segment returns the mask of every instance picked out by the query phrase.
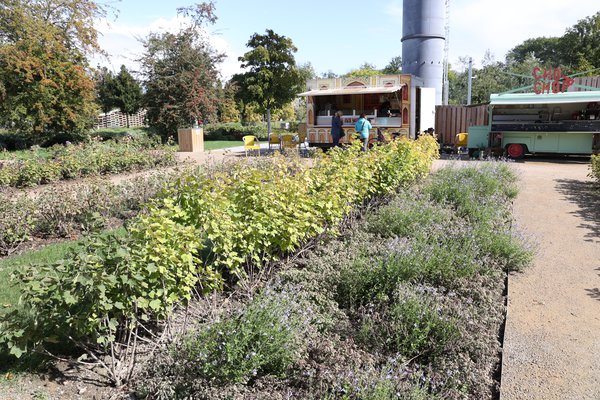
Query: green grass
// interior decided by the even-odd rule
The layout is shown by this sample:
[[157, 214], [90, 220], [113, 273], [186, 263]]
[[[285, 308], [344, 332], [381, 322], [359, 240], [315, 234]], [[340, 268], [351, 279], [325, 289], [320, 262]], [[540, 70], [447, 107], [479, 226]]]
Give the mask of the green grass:
[[204, 144], [204, 149], [207, 150], [214, 150], [227, 148], [243, 146], [243, 142], [241, 140], [239, 141], [225, 141], [218, 140], [214, 141], [205, 141]]
[[0, 160], [16, 159], [20, 160], [33, 159], [48, 159], [52, 155], [52, 151], [45, 148], [41, 148], [36, 150], [28, 150], [6, 151], [0, 151]]
[[19, 255], [10, 257], [0, 260], [0, 310], [7, 305], [13, 305], [17, 303], [20, 293], [19, 288], [13, 285], [10, 278], [13, 271], [30, 264], [46, 264], [53, 263], [61, 259], [66, 254], [68, 250], [75, 247], [77, 243], [76, 241], [68, 241], [57, 243], [46, 246], [40, 249], [29, 251]]
[[[20, 294], [20, 290], [18, 286], [13, 285], [10, 278], [13, 271], [31, 264], [51, 264], [65, 257], [68, 251], [76, 247], [80, 241], [67, 241], [48, 245], [42, 248], [28, 251], [18, 255], [0, 259], [0, 311], [1, 313], [5, 305], [13, 305], [17, 304]], [[125, 228], [119, 228], [115, 231], [120, 235], [126, 235]]]

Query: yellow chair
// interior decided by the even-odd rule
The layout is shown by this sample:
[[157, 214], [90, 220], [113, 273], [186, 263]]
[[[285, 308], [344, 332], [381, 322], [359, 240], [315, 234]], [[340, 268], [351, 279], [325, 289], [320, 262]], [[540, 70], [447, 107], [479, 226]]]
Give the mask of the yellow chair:
[[246, 156], [248, 155], [248, 151], [254, 150], [258, 150], [258, 154], [260, 155], [260, 143], [259, 145], [258, 140], [255, 136], [251, 135], [247, 135], [242, 138], [242, 139], [244, 143], [244, 148]]
[[456, 136], [455, 145], [458, 147], [463, 147], [467, 146], [468, 140], [468, 133], [458, 133]]
[[275, 145], [279, 146], [279, 148], [281, 148], [281, 144], [279, 136], [280, 135], [272, 134], [270, 135], [269, 136], [269, 143], [268, 141], [269, 146], [269, 150], [271, 150], [272, 146], [276, 146]]
[[282, 150], [289, 149], [295, 149], [296, 145], [296, 144], [293, 139], [293, 135], [289, 134], [285, 134], [281, 136], [281, 148]]

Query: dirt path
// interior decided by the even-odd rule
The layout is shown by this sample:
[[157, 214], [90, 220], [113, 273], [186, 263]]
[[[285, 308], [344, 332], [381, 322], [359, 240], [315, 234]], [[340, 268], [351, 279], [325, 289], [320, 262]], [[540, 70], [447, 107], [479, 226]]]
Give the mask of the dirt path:
[[501, 400], [532, 399], [600, 399], [600, 197], [593, 192], [587, 163], [548, 162], [529, 160], [516, 166], [521, 176], [521, 192], [515, 203], [514, 211], [517, 224], [538, 243], [538, 252], [533, 266], [522, 274], [514, 274], [509, 277], [507, 322], [505, 331], [501, 389]]

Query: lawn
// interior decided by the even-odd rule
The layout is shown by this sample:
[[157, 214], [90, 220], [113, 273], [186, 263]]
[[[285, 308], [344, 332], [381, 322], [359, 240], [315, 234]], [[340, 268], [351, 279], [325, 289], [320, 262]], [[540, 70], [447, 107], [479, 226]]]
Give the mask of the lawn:
[[243, 146], [243, 142], [241, 140], [239, 141], [226, 141], [216, 140], [214, 141], [205, 141], [204, 144], [204, 149], [207, 150], [215, 150], [228, 148], [237, 147]]

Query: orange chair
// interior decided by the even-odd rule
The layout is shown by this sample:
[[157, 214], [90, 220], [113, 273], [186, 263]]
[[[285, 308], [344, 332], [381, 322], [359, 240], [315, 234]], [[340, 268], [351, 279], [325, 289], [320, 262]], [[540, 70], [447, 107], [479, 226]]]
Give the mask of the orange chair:
[[269, 143], [269, 150], [271, 150], [272, 146], [278, 145], [281, 150], [281, 142], [279, 136], [280, 135], [272, 134], [270, 135], [269, 136], [269, 140], [268, 145]]
[[242, 138], [242, 139], [244, 143], [244, 148], [246, 156], [248, 156], [248, 152], [254, 150], [258, 150], [258, 154], [260, 155], [260, 145], [257, 138], [255, 136], [251, 135], [247, 135]]

